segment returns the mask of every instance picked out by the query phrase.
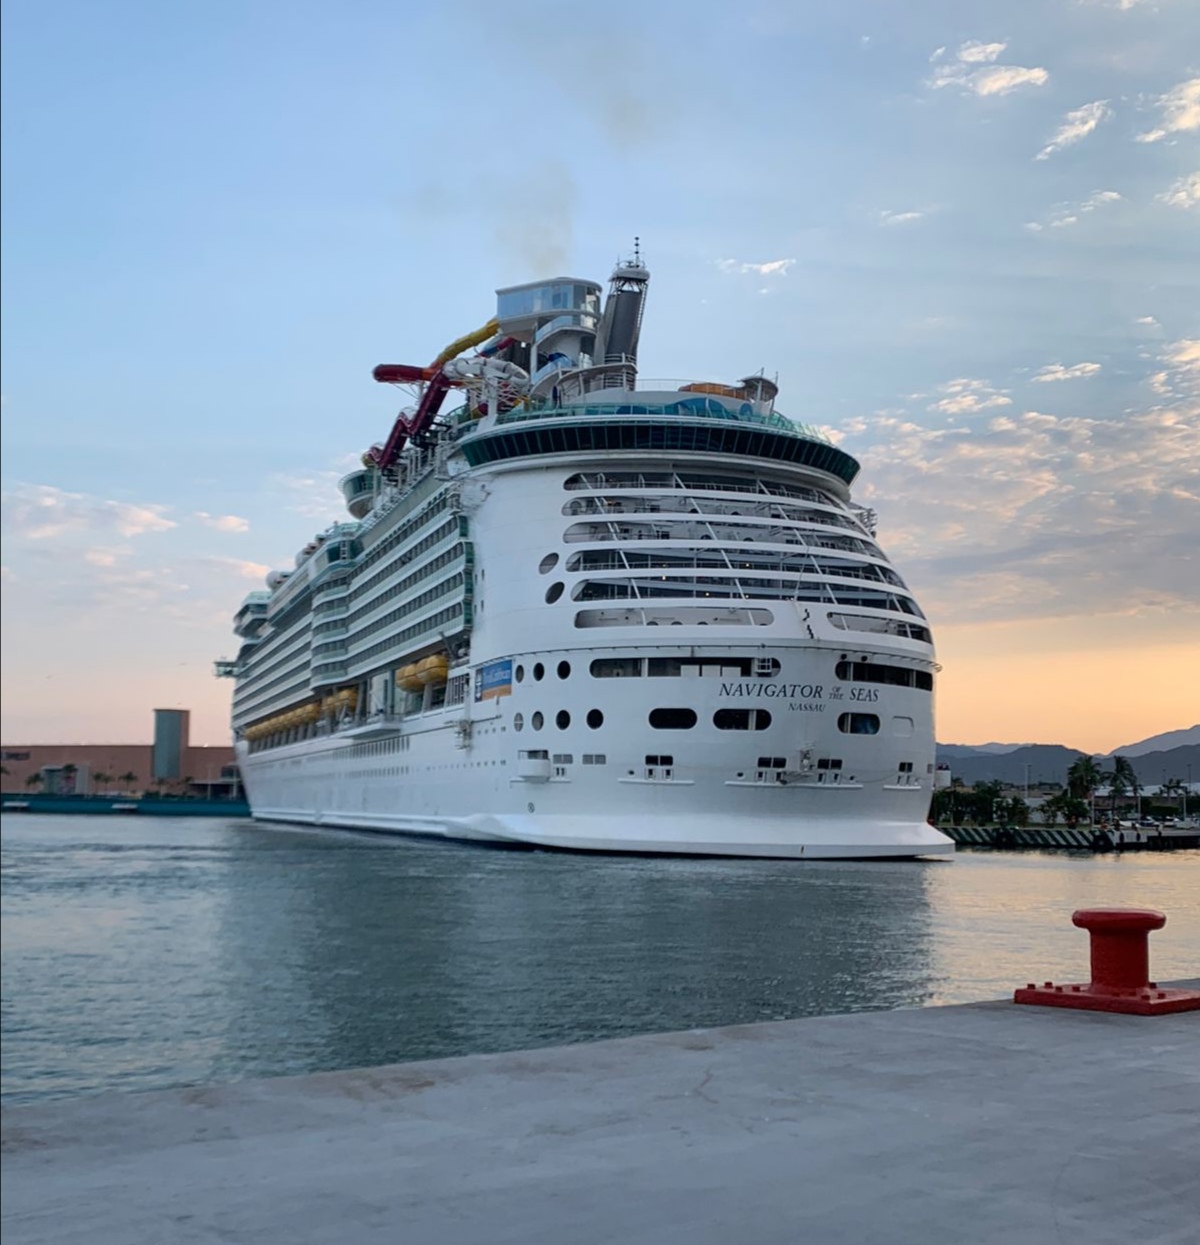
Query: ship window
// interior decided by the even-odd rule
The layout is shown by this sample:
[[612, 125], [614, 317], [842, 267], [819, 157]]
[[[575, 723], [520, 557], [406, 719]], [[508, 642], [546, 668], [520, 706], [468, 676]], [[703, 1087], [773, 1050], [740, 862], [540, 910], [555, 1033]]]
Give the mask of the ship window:
[[544, 677], [545, 673], [545, 669], [543, 664], [539, 662], [532, 667], [532, 674], [535, 681], [541, 681]]
[[645, 755], [645, 764], [648, 766], [669, 767], [674, 765], [674, 759], [672, 755]]
[[525, 671], [523, 665], [517, 664], [515, 672], [515, 678], [518, 683], [522, 682], [525, 676]]
[[649, 725], [655, 729], [691, 729], [696, 725], [697, 715], [695, 711], [689, 708], [657, 708], [652, 710], [649, 715]]
[[864, 713], [844, 713], [838, 717], [838, 728], [842, 733], [864, 735], [874, 735], [879, 732], [880, 720], [877, 715]]
[[548, 604], [556, 602], [562, 596], [564, 589], [564, 584], [561, 582], [555, 582], [550, 585], [545, 594], [545, 600]]
[[767, 729], [771, 725], [772, 717], [768, 711], [760, 709], [721, 709], [714, 714], [713, 723], [720, 730], [750, 730], [759, 731]]
[[582, 760], [583, 765], [606, 765], [606, 754], [584, 754]]
[[524, 716], [520, 713], [516, 713], [513, 718], [513, 727], [516, 732], [522, 731], [524, 726]]
[[565, 730], [570, 727], [571, 717], [569, 712], [565, 710], [560, 710], [556, 715], [556, 726], [561, 730]]
[[556, 566], [559, 560], [559, 556], [555, 551], [544, 556], [539, 564], [539, 573], [546, 574]]
[[570, 676], [571, 670], [570, 663], [564, 660], [559, 662], [557, 668], [557, 674], [559, 678], [565, 680]]
[[539, 731], [543, 728], [544, 722], [543, 714], [539, 711], [535, 711], [531, 718], [531, 726], [535, 731]]
[[642, 658], [599, 658], [592, 661], [590, 667], [590, 672], [593, 677], [639, 677], [642, 673]]
[[552, 758], [553, 763], [557, 765], [568, 765], [574, 763], [573, 754], [554, 754]]
[[587, 712], [586, 720], [588, 727], [592, 729], [597, 729], [603, 725], [604, 717], [602, 712], [598, 709], [593, 708]]
[[757, 764], [759, 769], [782, 769], [786, 768], [786, 758], [782, 757], [759, 757]]
[[932, 675], [928, 671], [862, 660], [858, 661], [839, 661], [835, 669], [837, 677], [842, 680], [912, 687], [931, 692], [933, 685]]
[[893, 722], [893, 734], [900, 737], [910, 737], [914, 732], [914, 721], [911, 717], [903, 716], [894, 716], [892, 720]]

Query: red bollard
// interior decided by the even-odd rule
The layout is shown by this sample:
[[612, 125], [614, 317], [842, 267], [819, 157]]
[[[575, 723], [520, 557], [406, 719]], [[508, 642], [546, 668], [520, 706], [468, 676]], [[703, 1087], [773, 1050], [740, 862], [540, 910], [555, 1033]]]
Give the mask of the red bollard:
[[1091, 983], [1056, 985], [1050, 981], [1039, 987], [1032, 983], [1014, 992], [1014, 1002], [1020, 1003], [1142, 1015], [1166, 1014], [1200, 1009], [1200, 990], [1160, 989], [1156, 983], [1149, 981], [1149, 933], [1165, 926], [1166, 915], [1149, 909], [1088, 909], [1075, 911], [1072, 918], [1075, 925], [1088, 931], [1091, 937]]

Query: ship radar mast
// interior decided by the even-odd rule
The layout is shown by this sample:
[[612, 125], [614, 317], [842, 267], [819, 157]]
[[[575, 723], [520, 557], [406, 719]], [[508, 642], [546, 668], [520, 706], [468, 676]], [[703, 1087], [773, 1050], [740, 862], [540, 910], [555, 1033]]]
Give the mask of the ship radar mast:
[[632, 260], [618, 261], [610, 277], [610, 285], [597, 338], [596, 360], [605, 364], [626, 364], [636, 368], [638, 347], [650, 273], [641, 260], [640, 238], [635, 236], [634, 254]]

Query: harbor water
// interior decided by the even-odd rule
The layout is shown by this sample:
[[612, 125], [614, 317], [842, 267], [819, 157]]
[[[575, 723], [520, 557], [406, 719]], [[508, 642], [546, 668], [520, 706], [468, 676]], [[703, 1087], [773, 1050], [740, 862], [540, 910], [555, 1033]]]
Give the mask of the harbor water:
[[450, 844], [255, 825], [248, 821], [187, 821], [133, 817], [81, 818], [8, 814], [2, 818], [3, 1098], [8, 1103], [117, 1090], [142, 1090], [576, 1042], [647, 1032], [996, 998], [1033, 978], [1087, 979], [1087, 938], [1069, 923], [1074, 907], [1146, 905], [1168, 912], [1168, 926], [1151, 938], [1152, 971], [1160, 980], [1197, 975], [1200, 949], [1200, 852], [1130, 855], [963, 852], [952, 862], [798, 862], [608, 857], [473, 848]]

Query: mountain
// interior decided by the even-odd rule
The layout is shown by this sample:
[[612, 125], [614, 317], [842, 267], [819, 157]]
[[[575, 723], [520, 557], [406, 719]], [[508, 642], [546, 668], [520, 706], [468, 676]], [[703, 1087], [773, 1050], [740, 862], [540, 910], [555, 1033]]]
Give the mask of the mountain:
[[1108, 756], [1122, 755], [1128, 757], [1138, 757], [1151, 752], [1170, 750], [1181, 746], [1200, 745], [1200, 724], [1187, 728], [1168, 732], [1114, 749]]
[[1035, 746], [1029, 743], [1004, 743], [992, 742], [979, 745], [938, 744], [939, 755], [943, 754], [947, 757], [983, 754], [994, 755], [1009, 753], [1019, 748]]
[[[1067, 770], [1080, 754], [1079, 750], [1056, 745], [1033, 745], [1018, 748], [1008, 753], [947, 756], [939, 745], [938, 759], [950, 765], [952, 776], [960, 778], [968, 785], [993, 779], [1019, 786], [1028, 781], [1031, 786], [1041, 782], [1065, 783]], [[1200, 743], [1128, 756], [1140, 781], [1144, 786], [1158, 785], [1165, 779], [1178, 778], [1187, 780], [1189, 765], [1193, 780], [1200, 780]], [[1106, 758], [1099, 758], [1100, 768], [1104, 770]], [[1130, 755], [1123, 751], [1119, 755]]]

